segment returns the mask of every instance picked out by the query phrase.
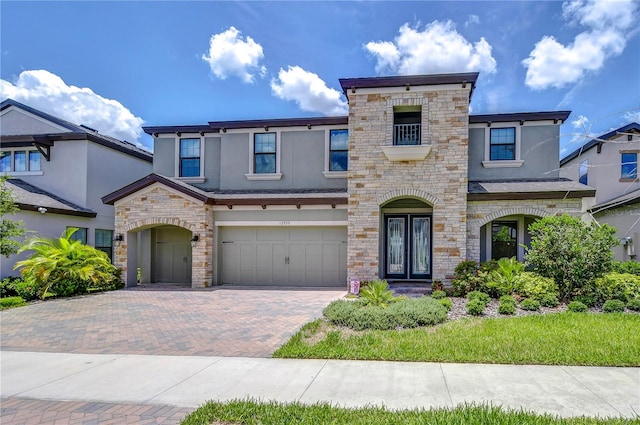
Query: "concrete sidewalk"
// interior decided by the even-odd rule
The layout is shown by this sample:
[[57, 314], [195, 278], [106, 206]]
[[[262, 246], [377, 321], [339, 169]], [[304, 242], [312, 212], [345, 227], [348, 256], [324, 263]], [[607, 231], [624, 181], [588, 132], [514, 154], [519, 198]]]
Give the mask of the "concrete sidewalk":
[[244, 398], [310, 403], [325, 402], [347, 407], [382, 405], [392, 409], [446, 407], [453, 407], [461, 403], [484, 402], [505, 407], [564, 416], [636, 417], [640, 412], [640, 368], [493, 365], [465, 364], [276, 359], [260, 358], [83, 354], [1, 351], [1, 398], [15, 397], [48, 400], [86, 401], [186, 407], [196, 407], [208, 400], [226, 400]]

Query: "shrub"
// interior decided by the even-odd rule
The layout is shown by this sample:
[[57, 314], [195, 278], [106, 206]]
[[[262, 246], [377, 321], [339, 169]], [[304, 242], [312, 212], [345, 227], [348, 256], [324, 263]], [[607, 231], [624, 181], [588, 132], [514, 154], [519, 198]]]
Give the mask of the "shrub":
[[355, 330], [359, 331], [367, 329], [384, 330], [389, 330], [396, 327], [392, 312], [387, 309], [380, 306], [366, 306], [358, 309], [353, 313], [349, 327]]
[[332, 323], [339, 326], [350, 326], [352, 321], [352, 317], [357, 310], [365, 304], [359, 300], [357, 301], [337, 300], [330, 303], [323, 311], [324, 316]]
[[552, 294], [546, 294], [540, 299], [540, 303], [542, 306], [552, 308], [558, 306], [559, 302], [559, 301], [556, 295]]
[[524, 310], [531, 311], [538, 311], [540, 307], [540, 303], [537, 300], [530, 298], [524, 300], [520, 303], [520, 307]]
[[[426, 297], [414, 299], [407, 299], [401, 302], [395, 303], [387, 309], [392, 315], [394, 321], [393, 328], [400, 326], [404, 328], [411, 328], [432, 325], [441, 323], [447, 319], [447, 309], [439, 301]], [[362, 310], [367, 310], [367, 307]]]
[[453, 302], [448, 298], [441, 298], [437, 300], [439, 304], [445, 307], [447, 311], [450, 311], [453, 307]]
[[515, 288], [515, 292], [519, 295], [526, 298], [533, 298], [540, 301], [545, 295], [551, 295], [558, 296], [558, 288], [553, 279], [541, 276], [539, 274], [532, 272], [522, 272], [516, 277]]
[[491, 272], [486, 286], [496, 297], [503, 295], [509, 295], [513, 293], [515, 289], [515, 284], [517, 276], [524, 270], [524, 265], [517, 261], [515, 257], [503, 258], [497, 261], [497, 269]]
[[579, 301], [573, 301], [567, 305], [568, 309], [569, 310], [573, 312], [585, 312], [589, 309], [588, 308], [585, 304]]
[[486, 304], [479, 299], [473, 299], [466, 303], [466, 310], [468, 314], [476, 316], [482, 315], [486, 306]]
[[629, 260], [624, 262], [614, 261], [612, 264], [612, 271], [623, 274], [632, 274], [640, 277], [640, 262], [634, 261]]
[[509, 295], [503, 295], [505, 296], [501, 296], [499, 300], [500, 304], [507, 304], [509, 303], [514, 305], [514, 307], [516, 303], [516, 299], [513, 296]]
[[76, 289], [86, 288], [92, 285], [112, 285], [114, 280], [118, 278], [117, 268], [111, 264], [107, 254], [93, 247], [72, 239], [73, 234], [77, 231], [77, 228], [68, 228], [60, 238], [51, 239], [39, 237], [31, 238], [18, 252], [35, 251], [28, 259], [17, 262], [13, 268], [19, 268], [23, 277], [27, 280], [35, 282], [38, 286], [38, 296], [45, 298], [49, 289], [56, 287], [62, 292], [69, 292], [73, 286], [71, 282], [84, 281], [87, 285]]
[[26, 303], [24, 299], [18, 296], [13, 296], [9, 297], [6, 297], [0, 298], [0, 308], [6, 308], [20, 306], [25, 305]]
[[498, 309], [498, 313], [505, 315], [511, 315], [515, 314], [516, 309], [515, 305], [515, 301], [514, 303], [510, 302], [500, 302]]
[[478, 265], [477, 262], [470, 260], [459, 262], [454, 271], [454, 278], [452, 281], [453, 295], [458, 296], [464, 296], [469, 292], [485, 289], [490, 272], [491, 265]]
[[603, 311], [607, 313], [620, 312], [624, 312], [625, 308], [625, 304], [623, 301], [616, 299], [610, 299], [612, 300], [607, 300], [603, 305]]
[[21, 279], [9, 277], [4, 279], [0, 280], [0, 297], [9, 297], [18, 295], [13, 286], [15, 282]]
[[480, 300], [485, 306], [489, 303], [491, 298], [490, 299], [489, 295], [483, 292], [477, 291], [472, 291], [467, 294], [467, 299], [471, 301], [472, 300]]
[[431, 296], [435, 299], [441, 299], [446, 297], [446, 292], [443, 290], [436, 290], [432, 292]]
[[640, 311], [640, 297], [638, 297], [631, 299], [627, 304], [627, 308], [634, 311]]
[[626, 273], [611, 272], [596, 280], [595, 283], [595, 290], [597, 298], [602, 301], [612, 299], [617, 299], [626, 302], [630, 299], [640, 296], [640, 276], [632, 274]]
[[596, 300], [595, 296], [591, 295], [580, 295], [574, 298], [575, 301], [578, 301], [585, 305], [589, 308], [594, 307], [596, 304]]
[[38, 298], [38, 294], [40, 287], [36, 282], [30, 279], [23, 280], [16, 280], [12, 285], [13, 289], [18, 296], [27, 301], [34, 300]]
[[529, 231], [532, 237], [531, 245], [526, 254], [525, 258], [527, 264], [532, 266], [534, 271], [545, 277], [552, 278], [558, 286], [560, 298], [566, 300], [588, 291], [593, 284], [595, 280], [611, 270], [613, 254], [611, 248], [619, 243], [615, 235], [615, 228], [605, 224], [592, 223], [587, 224], [578, 218], [565, 214], [561, 216], [551, 216], [540, 219], [529, 226]]
[[380, 279], [369, 282], [365, 287], [360, 290], [360, 296], [368, 305], [385, 307], [391, 303], [397, 300], [392, 291], [388, 289], [388, 284], [386, 280], [378, 280]]

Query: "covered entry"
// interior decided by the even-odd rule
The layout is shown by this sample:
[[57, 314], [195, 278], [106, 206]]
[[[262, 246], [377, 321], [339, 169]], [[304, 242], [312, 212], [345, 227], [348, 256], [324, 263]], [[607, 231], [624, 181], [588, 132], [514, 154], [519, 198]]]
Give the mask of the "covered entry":
[[220, 227], [218, 242], [220, 255], [220, 282], [224, 284], [253, 285], [313, 286], [345, 286], [347, 279], [346, 265], [347, 259], [347, 228], [342, 226], [294, 227]]
[[152, 272], [151, 281], [158, 283], [180, 283], [191, 284], [192, 251], [190, 241], [193, 233], [188, 230], [174, 226], [162, 226], [150, 229], [152, 250]]

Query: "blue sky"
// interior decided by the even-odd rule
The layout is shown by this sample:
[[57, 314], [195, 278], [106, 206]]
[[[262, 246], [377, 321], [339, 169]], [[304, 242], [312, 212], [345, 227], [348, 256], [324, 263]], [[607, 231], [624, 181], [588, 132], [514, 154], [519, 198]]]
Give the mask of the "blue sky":
[[346, 100], [340, 90], [338, 78], [479, 71], [480, 75], [470, 106], [473, 114], [552, 110], [572, 110], [569, 120], [562, 127], [561, 156], [580, 146], [587, 139], [640, 119], [640, 3], [628, 1], [470, 2], [163, 2], [36, 2], [0, 1], [0, 98], [9, 97], [78, 124], [84, 124], [111, 135], [151, 148], [152, 140], [141, 132], [141, 125], [204, 124], [209, 121], [334, 115], [346, 113]]

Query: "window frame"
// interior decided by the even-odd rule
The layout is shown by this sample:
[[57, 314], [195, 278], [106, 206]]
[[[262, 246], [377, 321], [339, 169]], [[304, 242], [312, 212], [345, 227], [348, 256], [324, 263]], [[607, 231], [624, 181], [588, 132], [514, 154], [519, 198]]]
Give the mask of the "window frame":
[[589, 167], [587, 158], [579, 163], [579, 171], [578, 182], [584, 184], [584, 185], [588, 185], [588, 169]]
[[[512, 161], [516, 159], [516, 127], [495, 127], [489, 129], [489, 161]], [[499, 153], [511, 153], [511, 157], [505, 158], [494, 158], [494, 148], [498, 147], [512, 147], [512, 149], [508, 149], [504, 152]], [[508, 141], [504, 142], [505, 135], [507, 134], [504, 130], [512, 130], [512, 134], [509, 134]], [[495, 156], [500, 156], [497, 151]], [[496, 137], [494, 142], [494, 132]]]
[[[113, 235], [114, 231], [109, 229], [100, 229], [96, 228], [94, 231], [94, 247], [97, 249], [106, 253], [111, 261], [113, 262]], [[99, 240], [98, 235], [99, 232], [108, 232], [109, 237], [106, 239], [110, 245], [104, 246], [98, 244]]]
[[[638, 180], [638, 169], [637, 171], [638, 163], [638, 151], [620, 151], [621, 157], [621, 167], [620, 182], [632, 182]], [[628, 165], [632, 165], [632, 171], [631, 177], [629, 176], [625, 176], [625, 166], [630, 166]], [[624, 155], [634, 155], [636, 161], [629, 162], [625, 162]]]
[[519, 257], [520, 235], [521, 234], [520, 227], [520, 220], [516, 219], [514, 220], [502, 219], [500, 220], [496, 220], [489, 222], [490, 226], [488, 228], [488, 235], [490, 239], [490, 250], [488, 258], [498, 260], [504, 257], [494, 258], [494, 242], [493, 238], [494, 234], [494, 226], [509, 226], [510, 229], [515, 230], [515, 236], [512, 240], [514, 244], [515, 254], [507, 258], [515, 257], [518, 261]]
[[[174, 175], [176, 179], [189, 183], [204, 183], [205, 179], [204, 173], [205, 165], [205, 149], [204, 136], [197, 133], [183, 133], [175, 136], [175, 154]], [[199, 152], [200, 155], [199, 160], [199, 175], [190, 177], [181, 177], [181, 141], [186, 139], [200, 139]], [[196, 157], [185, 157], [185, 159], [194, 158]]]
[[[257, 130], [249, 131], [248, 136], [249, 134], [249, 172], [244, 176], [249, 180], [279, 180], [282, 178], [281, 167], [281, 130], [275, 130], [269, 131], [266, 127], [263, 131]], [[256, 173], [255, 166], [255, 136], [259, 134], [275, 134], [275, 153], [257, 153], [260, 154], [264, 154], [275, 155], [275, 172], [263, 173]]]
[[[86, 227], [71, 226], [67, 226], [66, 229], [73, 228], [77, 228], [78, 230], [72, 235], [70, 239], [72, 240], [76, 240], [80, 241], [87, 246], [88, 242], [88, 228]], [[78, 237], [79, 234], [84, 235], [83, 239], [82, 237]]]
[[[327, 171], [335, 173], [346, 173], [348, 170], [348, 149], [349, 145], [348, 138], [348, 129], [331, 129], [328, 131], [329, 135], [328, 150], [329, 148], [328, 157], [328, 169]], [[346, 168], [344, 169], [336, 170], [332, 169], [332, 163], [333, 165], [332, 156], [333, 153], [346, 153]], [[347, 141], [346, 148], [342, 149], [336, 149], [332, 148], [333, 134], [335, 133], [346, 133]]]
[[[521, 157], [521, 131], [523, 125], [518, 122], [502, 122], [498, 123], [490, 123], [482, 124], [484, 128], [484, 159], [481, 164], [485, 168], [514, 168], [521, 167], [524, 162]], [[513, 160], [491, 160], [491, 129], [500, 129], [502, 128], [514, 128], [515, 135], [514, 158]], [[470, 128], [477, 128], [477, 126], [470, 126]]]
[[[0, 170], [1, 175], [16, 176], [43, 175], [41, 163], [41, 158], [42, 154], [37, 150], [26, 148], [7, 149], [0, 152], [2, 156], [1, 158], [9, 158], [8, 163], [8, 170]], [[17, 171], [15, 170], [16, 164], [16, 154], [24, 152], [24, 170]], [[32, 153], [38, 155], [38, 169], [36, 170], [31, 169], [31, 157]]]

